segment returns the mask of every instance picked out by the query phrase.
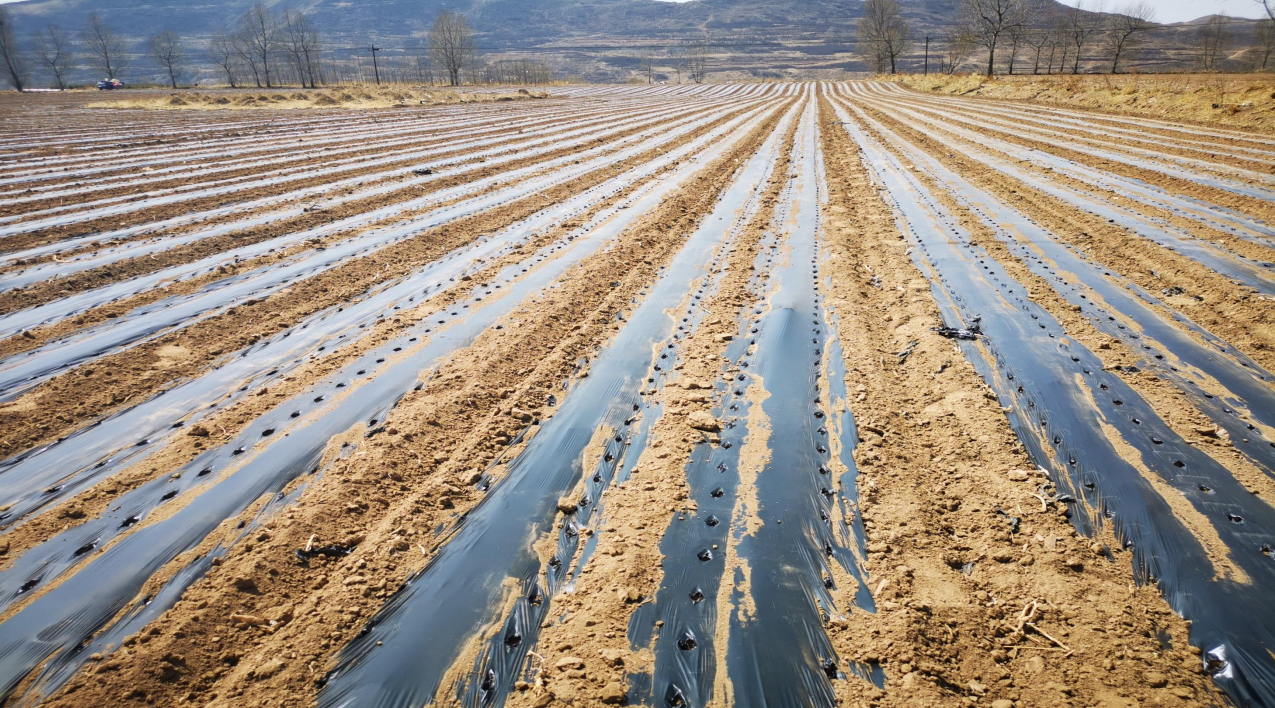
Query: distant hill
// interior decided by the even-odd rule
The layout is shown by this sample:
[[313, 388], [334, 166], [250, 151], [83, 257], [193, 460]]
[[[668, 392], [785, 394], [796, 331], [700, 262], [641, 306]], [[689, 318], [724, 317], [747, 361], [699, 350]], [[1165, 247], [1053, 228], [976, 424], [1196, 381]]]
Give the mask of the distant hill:
[[[368, 60], [366, 47], [374, 42], [387, 50], [379, 58], [393, 71], [409, 62], [437, 11], [445, 7], [463, 12], [476, 30], [480, 47], [490, 56], [544, 58], [558, 73], [596, 80], [624, 80], [636, 74], [641, 54], [654, 53], [660, 76], [673, 80], [680, 46], [708, 42], [711, 72], [719, 77], [829, 75], [868, 68], [853, 53], [853, 38], [864, 0], [694, 0], [679, 3], [650, 0], [267, 0], [268, 7], [304, 11], [320, 29], [334, 61], [361, 68]], [[201, 50], [190, 52], [201, 59], [207, 39], [251, 6], [254, 0], [172, 0], [28, 0], [7, 5], [22, 35], [50, 23], [77, 30], [94, 9], [114, 28], [138, 44], [161, 29], [173, 29]], [[929, 34], [938, 37], [957, 23], [957, 0], [901, 0], [917, 39]], [[1173, 53], [1144, 50], [1144, 60], [1161, 68], [1183, 64]], [[1191, 28], [1166, 28], [1159, 44], [1180, 44]], [[132, 63], [135, 74], [148, 76], [147, 62], [140, 56]], [[920, 62], [922, 45], [918, 43], [904, 65]]]
[[[267, 0], [266, 6], [304, 11], [333, 37], [399, 37], [423, 31], [439, 9], [448, 8], [463, 12], [483, 38], [502, 45], [524, 45], [575, 39], [648, 38], [662, 40], [696, 37], [707, 32], [777, 39], [822, 38], [852, 34], [864, 0], [693, 0], [689, 2], [662, 2], [658, 0], [289, 0]], [[79, 26], [90, 11], [97, 11], [125, 33], [140, 38], [166, 28], [190, 36], [206, 36], [253, 5], [255, 0], [227, 0], [223, 2], [130, 0], [28, 0], [8, 5], [17, 20], [42, 24], [51, 22], [70, 27]], [[943, 26], [955, 21], [956, 0], [903, 0], [907, 16], [923, 26]]]

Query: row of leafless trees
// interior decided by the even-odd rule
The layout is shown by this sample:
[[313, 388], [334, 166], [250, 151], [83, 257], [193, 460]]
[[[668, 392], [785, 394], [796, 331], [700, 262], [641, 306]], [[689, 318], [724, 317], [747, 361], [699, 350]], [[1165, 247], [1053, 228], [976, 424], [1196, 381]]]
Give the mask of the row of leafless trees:
[[462, 73], [473, 61], [477, 53], [473, 33], [461, 14], [445, 9], [438, 13], [432, 26], [427, 41], [430, 59], [444, 72], [450, 85], [455, 86], [461, 83]]
[[539, 85], [549, 83], [552, 79], [552, 72], [546, 63], [538, 60], [520, 59], [501, 59], [482, 64], [483, 83], [507, 85]]
[[223, 28], [213, 36], [208, 45], [209, 57], [219, 73], [231, 87], [253, 85], [259, 88], [269, 88], [288, 83], [298, 83], [304, 87], [315, 87], [324, 81], [321, 59], [321, 40], [318, 30], [304, 13], [284, 9], [278, 16], [262, 3], [257, 3], [238, 18], [232, 27]]
[[[1217, 71], [1223, 69], [1223, 63], [1234, 42], [1230, 19], [1224, 14], [1217, 14], [1210, 17], [1207, 22], [1199, 27], [1195, 33], [1198, 50], [1198, 64], [1204, 71]], [[1247, 61], [1249, 68], [1261, 71], [1275, 69], [1275, 0], [1266, 0], [1264, 4], [1270, 17], [1263, 20], [1258, 27], [1256, 44], [1247, 55]]]
[[690, 42], [670, 47], [665, 50], [646, 50], [638, 56], [639, 70], [644, 76], [648, 84], [655, 83], [657, 76], [662, 78], [665, 74], [657, 73], [658, 69], [668, 67], [675, 73], [677, 83], [683, 83], [683, 79], [695, 83], [703, 83], [708, 76], [710, 53], [708, 41]]
[[[325, 67], [320, 60], [322, 53], [318, 32], [303, 13], [286, 11], [276, 17], [263, 4], [257, 4], [241, 16], [234, 27], [220, 32], [211, 39], [210, 52], [214, 64], [230, 86], [249, 85], [268, 88], [282, 81], [298, 81], [303, 86], [314, 87], [324, 82]], [[411, 80], [431, 84], [438, 80], [456, 87], [464, 82], [545, 83], [549, 80], [547, 66], [542, 62], [526, 60], [504, 60], [491, 64], [480, 64], [474, 34], [461, 13], [445, 9], [437, 14], [424, 43], [409, 49], [411, 62], [405, 61], [407, 54], [386, 62], [384, 80], [393, 83]], [[363, 76], [362, 66], [334, 66], [326, 68], [340, 82]], [[368, 46], [374, 80], [381, 84], [382, 74], [377, 52], [385, 50], [373, 44]], [[361, 64], [361, 56], [354, 63]]]
[[[315, 25], [304, 13], [285, 9], [277, 14], [260, 2], [214, 35], [206, 44], [207, 55], [217, 75], [231, 87], [271, 88], [286, 85], [316, 87], [330, 78], [337, 81], [362, 80], [362, 57], [357, 55], [343, 63], [325, 62], [323, 42]], [[453, 86], [465, 83], [543, 84], [551, 81], [549, 66], [543, 61], [527, 59], [504, 59], [487, 63], [480, 61], [474, 34], [463, 16], [448, 9], [437, 14], [425, 40], [391, 58], [376, 56], [384, 48], [368, 45], [372, 66], [368, 75], [381, 82], [381, 61], [385, 62], [385, 81], [444, 82]], [[41, 68], [56, 88], [66, 88], [71, 70], [81, 58], [95, 71], [110, 79], [121, 76], [131, 55], [130, 44], [95, 13], [90, 14], [83, 29], [75, 35], [51, 25], [34, 34], [28, 51], [18, 47], [16, 28], [4, 7], [0, 4], [0, 73], [18, 91], [28, 86], [33, 66]], [[146, 42], [145, 52], [175, 89], [193, 66], [190, 50], [174, 31], [163, 30]], [[702, 80], [702, 68], [695, 74]]]
[[[1001, 64], [1010, 75], [1030, 64], [1032, 73], [1080, 73], [1083, 61], [1100, 60], [1111, 73], [1118, 73], [1132, 51], [1140, 46], [1156, 27], [1152, 0], [1133, 0], [1109, 13], [1099, 0], [1088, 6], [1085, 0], [1065, 9], [1045, 0], [961, 0], [962, 23], [938, 37], [915, 38], [897, 0], [866, 0], [858, 32], [858, 51], [878, 73], [897, 72], [899, 58], [925, 41], [925, 72], [954, 73], [978, 51], [986, 52], [986, 74], [993, 75]], [[1209, 72], [1218, 69], [1232, 38], [1227, 17], [1216, 14], [1194, 33], [1194, 49], [1199, 67]], [[1270, 17], [1261, 23], [1253, 68], [1266, 70], [1275, 51], [1275, 0], [1256, 0], [1264, 5]]]
[[[91, 68], [102, 73], [108, 78], [116, 76], [123, 67], [127, 45], [101, 18], [96, 12], [90, 14], [78, 37], [55, 25], [48, 25], [33, 36], [33, 52], [28, 52], [19, 47], [14, 22], [4, 6], [0, 5], [0, 67], [8, 84], [20, 91], [29, 84], [33, 64], [48, 73], [57, 88], [65, 88], [69, 72], [77, 57], [77, 52], [83, 52]], [[162, 51], [162, 37], [155, 37], [149, 43], [149, 48]]]
[[[34, 34], [29, 52], [19, 48], [13, 22], [4, 7], [0, 5], [0, 61], [3, 65], [5, 79], [15, 89], [22, 90], [29, 84], [33, 66], [47, 75], [52, 86], [62, 90], [68, 86], [71, 72], [81, 58], [90, 70], [107, 78], [116, 78], [122, 75], [130, 57], [130, 43], [107, 24], [97, 12], [90, 13], [83, 28], [77, 33], [68, 32], [56, 25], [49, 24]], [[186, 53], [176, 33], [165, 29], [147, 40], [144, 47], [145, 54], [163, 70], [172, 86], [176, 88], [186, 65]]]

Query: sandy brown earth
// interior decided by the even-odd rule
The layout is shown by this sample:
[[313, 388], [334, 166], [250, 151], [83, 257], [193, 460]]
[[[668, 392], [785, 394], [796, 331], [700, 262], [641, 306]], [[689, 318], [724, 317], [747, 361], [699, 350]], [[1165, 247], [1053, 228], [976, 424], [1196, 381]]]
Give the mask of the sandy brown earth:
[[547, 97], [548, 93], [539, 89], [532, 91], [525, 89], [488, 92], [465, 92], [447, 88], [421, 87], [397, 87], [391, 88], [356, 86], [347, 88], [319, 91], [222, 91], [213, 94], [188, 91], [174, 91], [166, 98], [109, 100], [89, 103], [86, 107], [114, 109], [181, 110], [272, 110], [341, 108], [356, 109], [425, 106], [522, 100]]
[[[1183, 582], [1241, 606], [1260, 595], [1270, 551], [1256, 543], [1274, 518], [1275, 472], [1262, 449], [1275, 431], [1261, 407], [1273, 381], [1192, 370], [1189, 388], [1140, 348], [1150, 341], [1178, 362], [1192, 345], [1265, 372], [1275, 369], [1275, 277], [1258, 265], [1246, 283], [1045, 189], [1062, 186], [1104, 205], [1119, 205], [1240, 265], [1275, 262], [1268, 183], [1240, 171], [1273, 173], [1275, 140], [1235, 130], [1235, 115], [1185, 130], [1129, 109], [1137, 124], [1042, 113], [984, 135], [1183, 198], [1240, 229], [1162, 206], [1129, 202], [1119, 189], [1017, 159], [962, 133], [993, 101], [950, 98], [947, 84], [921, 94], [859, 83], [680, 88], [663, 96], [650, 89], [594, 86], [555, 100], [430, 106], [444, 118], [509, 118], [561, 132], [572, 124], [554, 112], [577, 105], [599, 131], [611, 126], [607, 116], [665, 112], [656, 126], [715, 111], [713, 120], [620, 158], [643, 126], [361, 200], [14, 289], [3, 278], [52, 258], [27, 250], [59, 239], [15, 230], [14, 260], [0, 264], [0, 324], [29, 308], [488, 177], [487, 195], [592, 158], [595, 168], [211, 312], [205, 317], [76, 362], [0, 403], [0, 515], [0, 564], [0, 693], [4, 705], [330, 706], [361, 663], [413, 663], [397, 650], [404, 603], [431, 603], [411, 591], [527, 470], [570, 464], [574, 482], [554, 493], [553, 532], [507, 540], [538, 560], [536, 607], [548, 610], [515, 667], [484, 673], [526, 576], [477, 557], [451, 582], [503, 588], [480, 622], [455, 635], [447, 663], [397, 673], [395, 686], [360, 686], [351, 704], [405, 705], [498, 702], [513, 706], [667, 705], [668, 658], [678, 612], [711, 612], [712, 642], [677, 644], [710, 696], [704, 705], [753, 705], [752, 671], [736, 655], [742, 628], [785, 612], [808, 625], [811, 643], [778, 648], [809, 659], [784, 682], [794, 705], [918, 706], [1174, 706], [1261, 703], [1263, 657], [1244, 654], [1268, 618], [1197, 614], [1161, 590]], [[993, 327], [954, 338], [946, 293], [963, 294], [922, 238], [951, 225], [987, 255], [973, 281], [1010, 278], [1069, 345], [1089, 354], [1191, 452], [1194, 477], [1179, 479], [1171, 457], [1143, 453], [1079, 378], [1040, 405], [1102, 421], [1103, 439], [1145, 487], [1153, 522], [1196, 543], [1207, 565], [1146, 580], [1122, 523], [1129, 499], [1075, 500], [1065, 458], [1038, 457], [996, 367], [1015, 342]], [[850, 564], [828, 561], [827, 598], [814, 612], [773, 606], [763, 588], [791, 569], [745, 551], [768, 523], [765, 481], [790, 440], [774, 438], [766, 401], [789, 394], [738, 363], [759, 352], [740, 324], [778, 308], [792, 282], [780, 276], [801, 238], [814, 245], [823, 313], [842, 360], [817, 362], [816, 392], [844, 386], [857, 437], [827, 421], [830, 498], [838, 499]], [[211, 140], [273, 139], [280, 125], [255, 111], [89, 112], [60, 96], [45, 150], [23, 154], [40, 108], [30, 105], [0, 135], [0, 164], [34, 171], [34, 184], [76, 186], [44, 164], [91, 165], [72, 146], [96, 138], [82, 123], [103, 114], [123, 172], [165, 129], [202, 135], [167, 147], [175, 161]], [[121, 427], [135, 409], [248, 356], [268, 356], [278, 333], [317, 327], [439, 259], [477, 253], [489, 237], [509, 241], [439, 291], [423, 292], [349, 330], [350, 343], [278, 362], [275, 372], [215, 390], [197, 421], [157, 433]], [[317, 472], [283, 478], [144, 571], [116, 562], [133, 539], [198, 510], [246, 470], [259, 475], [286, 440], [306, 439], [400, 364], [414, 381], [365, 420], [314, 439]], [[1042, 277], [1043, 243], [1022, 249], [917, 156], [924, 155], [1098, 267], [1103, 278], [1162, 297], [1149, 307], [1186, 341], [1115, 337], [1068, 297], [1074, 288], [1099, 298], [1079, 276]], [[572, 421], [563, 405], [610, 366], [607, 354], [659, 286], [674, 287], [672, 357], [658, 357], [632, 383], [643, 403], [622, 425], [588, 420], [572, 460], [541, 459], [535, 440]], [[0, 376], [29, 352], [124, 322], [138, 310], [207, 294], [243, 275], [463, 202], [467, 194], [152, 288], [0, 339]], [[679, 524], [704, 523], [703, 494], [688, 475], [703, 456], [728, 450], [735, 426], [744, 426], [727, 541], [709, 555], [724, 561], [720, 587], [682, 611], [656, 600], [681, 566], [665, 545]], [[360, 103], [361, 111], [289, 112], [312, 129], [339, 132], [392, 124], [398, 114]], [[83, 635], [63, 637], [69, 593], [93, 576], [117, 603], [75, 612], [101, 615]], [[1256, 689], [1227, 680], [1198, 638], [1220, 629], [1235, 643], [1229, 658]], [[1243, 493], [1243, 507], [1194, 497], [1204, 462]], [[614, 435], [625, 473], [593, 499], [581, 498]], [[219, 197], [108, 218], [141, 226], [222, 203]], [[757, 178], [756, 191], [733, 225], [707, 217], [742, 181]], [[695, 238], [718, 238], [689, 283], [669, 280]], [[244, 443], [281, 405], [319, 392], [323, 402]], [[409, 333], [421, 333], [340, 390], [323, 387]], [[203, 458], [214, 472], [154, 504], [157, 488]], [[159, 598], [176, 586], [177, 598], [142, 625], [128, 625], [138, 598]], [[119, 436], [107, 454], [65, 452], [98, 429]], [[1210, 400], [1238, 409], [1252, 440], [1227, 433]], [[281, 199], [319, 182], [227, 195], [224, 199]], [[31, 487], [43, 458], [66, 454], [53, 483]], [[603, 187], [670, 154], [670, 163], [603, 193]], [[556, 558], [560, 530], [584, 539], [571, 558]], [[1122, 325], [1142, 332], [1142, 314], [1109, 305]], [[556, 206], [587, 196], [579, 211], [538, 222]], [[953, 218], [926, 223], [903, 199]], [[82, 484], [77, 475], [101, 461], [107, 472]], [[887, 157], [914, 182], [898, 190]], [[101, 244], [83, 243], [68, 254], [103, 255]], [[297, 166], [322, 165], [322, 156], [297, 152]], [[572, 572], [565, 588], [552, 581], [559, 562]], [[1126, 129], [1149, 137], [1109, 147]], [[523, 139], [494, 125], [484, 137]], [[1135, 166], [1133, 146], [1158, 152]], [[423, 355], [456, 336], [439, 360]], [[49, 679], [64, 658], [79, 668]], [[492, 316], [469, 337], [466, 321]]]
[[[1152, 292], [1177, 287], [1190, 296], [1173, 298], [1170, 302], [1194, 320], [1208, 322], [1212, 331], [1225, 332], [1228, 340], [1268, 367], [1275, 365], [1271, 355], [1275, 348], [1270, 318], [1275, 315], [1269, 302], [1255, 296], [1251, 290], [1184, 256], [1164, 249], [1146, 248], [1144, 238], [1088, 213], [1081, 207], [1047, 195], [1017, 180], [1008, 179], [1002, 174], [975, 161], [961, 159], [944, 150], [937, 140], [910, 127], [900, 125], [878, 109], [872, 114], [919, 144], [925, 145], [935, 157], [958, 168], [958, 172], [974, 178], [980, 187], [1013, 203], [1016, 208], [1050, 226], [1052, 231], [1070, 240], [1076, 247], [1110, 265]], [[1269, 260], [1275, 255], [1269, 247], [1229, 237], [1214, 230], [1200, 228], [1201, 236], [1224, 243], [1233, 251], [1258, 260]], [[1145, 213], [1167, 219], [1173, 216], [1148, 207]], [[962, 222], [977, 229], [972, 218]], [[1151, 181], [1156, 178], [1145, 173], [1139, 176]]]
[[[147, 396], [216, 362], [226, 352], [236, 351], [319, 310], [369, 290], [377, 284], [398, 278], [420, 265], [478, 237], [501, 229], [568, 195], [584, 190], [632, 164], [638, 164], [654, 156], [646, 154], [605, 168], [583, 178], [506, 206], [497, 212], [490, 212], [431, 230], [370, 257], [351, 261], [346, 265], [310, 279], [286, 292], [234, 309], [181, 331], [103, 360], [101, 374], [107, 379], [88, 400], [67, 395], [67, 387], [80, 388], [80, 380], [51, 380], [49, 389], [33, 390], [20, 401], [0, 409], [7, 434], [0, 448], [15, 449], [44, 442], [134, 399]], [[158, 295], [109, 305], [50, 332], [34, 331], [14, 338], [16, 352], [69, 334], [81, 326], [96, 324], [146, 303]], [[164, 290], [163, 296], [178, 294], [262, 264], [245, 262], [197, 281]], [[165, 356], [163, 352], [175, 347], [184, 354], [177, 361]], [[283, 261], [288, 252], [266, 256], [265, 263]], [[93, 377], [96, 370], [88, 366], [79, 372], [82, 377]], [[118, 371], [134, 371], [137, 375], [120, 377]], [[156, 364], [166, 358], [171, 360], [164, 367]], [[73, 411], [64, 407], [74, 401]], [[664, 152], [675, 144], [659, 148]]]
[[[830, 201], [828, 211], [835, 225], [828, 235], [832, 289], [828, 304], [839, 313], [849, 376], [860, 383], [851, 408], [866, 437], [855, 457], [861, 468], [862, 514], [868, 530], [868, 566], [880, 612], [831, 623], [829, 632], [838, 650], [855, 661], [884, 664], [889, 680], [884, 691], [854, 680], [839, 684], [838, 698], [851, 705], [930, 705], [952, 700], [951, 692], [1034, 705], [1062, 700], [1082, 705], [1125, 705], [1132, 701], [1171, 705], [1218, 696], [1185, 647], [1165, 652], [1153, 637], [1156, 626], [1183, 637], [1188, 625], [1166, 610], [1156, 592], [1132, 585], [1123, 565], [1102, 559], [1096, 551], [1112, 547], [1111, 540], [1080, 538], [1055, 505], [1043, 510], [1031, 494], [1038, 476], [1000, 414], [1000, 405], [951, 345], [928, 329], [941, 323], [925, 282], [906, 259], [897, 232], [845, 140], [828, 140]], [[649, 502], [683, 490], [682, 471], [698, 438], [688, 417], [671, 416], [656, 427], [656, 442], [638, 462], [640, 481], [617, 488], [607, 501], [613, 517], [567, 608], [571, 618], [542, 634], [543, 666], [553, 667], [565, 658], [583, 657], [584, 680], [545, 669], [513, 705], [585, 702], [628, 672], [649, 670], [651, 655], [629, 649], [624, 629], [637, 598], [652, 598], [660, 580], [658, 540], [668, 515]], [[681, 374], [689, 381], [711, 379], [720, 367], [715, 355], [742, 307], [747, 308], [746, 275], [737, 271], [708, 306], [720, 322], [695, 333]], [[663, 397], [670, 410], [703, 409], [703, 394], [672, 387]], [[1016, 538], [988, 518], [993, 508], [1011, 508], [1027, 520]], [[902, 365], [881, 353], [902, 351], [913, 338], [923, 342]], [[751, 262], [756, 244], [733, 254], [731, 264]], [[987, 565], [967, 578], [959, 567], [971, 561]], [[823, 113], [825, 135], [836, 136], [829, 114]], [[1017, 470], [1028, 470], [1031, 479], [1012, 479]], [[1161, 673], [1171, 690], [1157, 690]], [[856, 587], [842, 591], [848, 604]]]
[[918, 91], [1020, 101], [1031, 103], [1088, 109], [1116, 114], [1144, 116], [1202, 124], [1229, 125], [1268, 130], [1275, 125], [1275, 86], [1269, 78], [1260, 74], [1231, 75], [1223, 74], [1137, 75], [1031, 75], [1029, 65], [1026, 75], [987, 78], [981, 75], [941, 76], [904, 75], [890, 78]]
[[[290, 196], [288, 189], [318, 185], [341, 178], [365, 176], [383, 178], [382, 173], [399, 168], [396, 178], [407, 177], [420, 160], [407, 153], [408, 149], [447, 148], [449, 143], [446, 129], [430, 129], [425, 125], [412, 125], [411, 129], [378, 135], [374, 132], [367, 136], [383, 141], [378, 145], [339, 144], [341, 154], [337, 155], [301, 140], [281, 140], [237, 151], [232, 164], [218, 165], [212, 160], [194, 167], [218, 167], [216, 185], [239, 185], [231, 204], [276, 195]], [[43, 228], [33, 227], [18, 238], [6, 239], [5, 250], [15, 250], [146, 221], [147, 217], [173, 216], [183, 212], [168, 205], [163, 205], [152, 212], [139, 208], [124, 215]], [[95, 176], [90, 197], [95, 202], [136, 198], [137, 186], [127, 182], [136, 175], [122, 167], [98, 173], [106, 177]], [[13, 194], [24, 197], [23, 202], [4, 206], [2, 216], [26, 217], [67, 205], [69, 198], [56, 192], [42, 198], [42, 192], [13, 190]], [[270, 167], [284, 177], [333, 166], [334, 159], [339, 158], [346, 164], [335, 176], [326, 175], [298, 183], [294, 180], [278, 185], [252, 185], [251, 179], [263, 177], [263, 167], [252, 162], [254, 158], [267, 159], [285, 157]], [[147, 189], [154, 194], [189, 192], [206, 185], [207, 176], [160, 173], [148, 180]], [[471, 139], [508, 136], [508, 129], [496, 124], [489, 124], [465, 136]], [[227, 197], [222, 193], [192, 204], [196, 209], [209, 209], [227, 204]], [[464, 157], [468, 151], [461, 149], [435, 150], [430, 161]], [[402, 156], [400, 160], [379, 163], [374, 167], [362, 164], [366, 160], [387, 157], [389, 147]], [[548, 120], [524, 124], [523, 131], [566, 125], [561, 121]], [[578, 127], [595, 122], [597, 117], [586, 113], [571, 127]], [[83, 186], [72, 177], [64, 182], [47, 186], [69, 188]], [[449, 186], [446, 179], [437, 179], [428, 184], [431, 188]], [[60, 254], [64, 259], [76, 253], [71, 249]], [[105, 240], [120, 242], [130, 240], [126, 238]], [[41, 262], [39, 258], [19, 263]], [[452, 163], [467, 166], [466, 160]], [[218, 223], [206, 219], [201, 224]]]
[[[25, 200], [9, 209], [14, 217], [32, 224], [5, 245], [14, 250], [66, 240], [76, 236], [111, 234], [112, 230], [161, 222], [168, 218], [243, 203], [244, 210], [234, 215], [241, 220], [257, 201], [278, 196], [273, 208], [303, 189], [361, 177], [379, 181], [405, 181], [422, 160], [405, 151], [409, 149], [443, 148], [428, 157], [431, 163], [451, 160], [447, 170], [440, 170], [442, 177], [429, 182], [428, 188], [446, 188], [451, 181], [445, 174], [486, 161], [487, 157], [475, 158], [474, 163], [461, 159], [473, 149], [445, 149], [457, 140], [441, 130], [418, 135], [394, 136], [396, 152], [402, 158], [365, 166], [357, 159], [389, 158], [383, 147], [361, 148], [356, 144], [341, 155], [344, 164], [328, 174], [307, 178], [306, 169], [333, 168], [329, 160], [305, 150], [274, 170], [287, 180], [278, 183], [254, 182], [252, 178], [261, 177], [261, 168], [249, 166], [235, 171], [221, 170], [216, 176], [217, 187], [224, 189], [226, 182], [237, 188], [228, 193], [203, 194], [199, 189], [209, 177], [171, 178], [159, 181], [157, 195], [184, 192], [186, 198], [174, 204], [141, 205], [125, 213], [78, 220], [72, 223], [43, 226], [33, 218], [64, 206], [70, 198], [64, 196]], [[408, 196], [404, 193], [376, 196], [376, 201], [325, 206], [321, 198], [353, 193], [347, 185], [343, 189], [334, 185], [332, 193], [301, 196], [310, 207], [307, 211], [327, 217], [360, 213]], [[590, 125], [594, 116], [585, 114], [578, 125], [559, 120], [534, 121], [516, 130], [497, 125], [483, 126], [486, 130], [466, 135], [467, 140], [507, 137], [544, 127], [551, 133]], [[137, 188], [92, 191], [93, 200], [108, 203], [136, 194]], [[96, 246], [127, 242], [134, 239], [104, 236]], [[225, 217], [199, 220], [200, 227], [225, 222]], [[237, 161], [251, 158], [256, 154], [251, 149], [234, 155]], [[75, 187], [79, 184], [69, 181], [54, 186]], [[404, 185], [403, 190], [417, 191], [419, 185]], [[268, 215], [269, 210], [258, 207], [252, 210]], [[463, 183], [478, 178], [467, 174]], [[23, 264], [40, 260], [24, 259]], [[143, 235], [154, 235], [149, 229]], [[167, 233], [183, 233], [176, 229]]]
[[[203, 700], [222, 705], [305, 705], [313, 700], [314, 683], [333, 647], [359, 617], [367, 615], [422, 560], [421, 551], [431, 528], [479, 501], [469, 479], [501, 453], [510, 454], [496, 439], [508, 439], [532, 418], [548, 414], [542, 402], [561, 380], [576, 374], [576, 361], [604, 342], [610, 331], [608, 313], [618, 310], [647, 282], [719, 190], [733, 160], [758, 138], [705, 171], [681, 198], [666, 202], [635, 231], [658, 235], [637, 247], [606, 252], [572, 272], [552, 298], [511, 314], [507, 320], [520, 325], [483, 337], [461, 357], [442, 367], [425, 388], [407, 398], [386, 422], [388, 433], [334, 468], [307, 495], [311, 500], [266, 529], [268, 542], [247, 545], [224, 561], [200, 589], [209, 595], [184, 599], [167, 621], [170, 631], [150, 632], [127, 665], [110, 668], [149, 701]], [[292, 551], [309, 543], [347, 542], [356, 536], [358, 551], [342, 563], [295, 564]], [[269, 635], [274, 641], [262, 641], [261, 627], [236, 621], [232, 617], [255, 613], [311, 617]], [[108, 700], [116, 691], [109, 681], [69, 685], [67, 701]], [[196, 683], [155, 674], [153, 666], [176, 653], [182, 656], [183, 673]], [[290, 664], [266, 682], [254, 680], [254, 667], [276, 661], [282, 649]], [[390, 468], [386, 478], [359, 471], [372, 468]], [[240, 587], [249, 576], [255, 588], [247, 595]], [[387, 480], [395, 483], [396, 491], [380, 490]]]
[[[944, 689], [959, 687], [973, 694], [1035, 705], [1063, 701], [1084, 705], [1121, 705], [1133, 701], [1175, 704], [1176, 699], [1206, 699], [1215, 692], [1193, 663], [1189, 645], [1166, 652], [1154, 639], [1153, 625], [1183, 638], [1187, 625], [1167, 611], [1155, 592], [1129, 584], [1121, 554], [1100, 560], [1097, 550], [1119, 547], [1108, 538], [1078, 537], [1056, 505], [1044, 505], [1031, 495], [1034, 473], [1024, 482], [1013, 472], [1032, 469], [1000, 414], [1000, 405], [946, 341], [927, 331], [941, 322], [928, 296], [928, 288], [902, 256], [902, 245], [844, 142], [828, 152], [844, 156], [830, 170], [831, 211], [844, 210], [846, 224], [829, 236], [847, 277], [835, 280], [830, 304], [842, 314], [841, 329], [852, 377], [865, 382], [854, 416], [884, 433], [866, 432], [867, 448], [855, 456], [866, 473], [859, 483], [868, 491], [863, 511], [871, 542], [869, 567], [880, 584], [873, 590], [885, 612], [853, 622], [835, 637], [845, 652], [894, 665], [898, 692], [889, 700], [905, 706], [944, 701]], [[1025, 518], [1016, 538], [988, 517], [993, 508], [1011, 509]], [[873, 353], [902, 351], [911, 339], [923, 342], [901, 366]], [[1164, 692], [1148, 674], [1165, 673], [1172, 688]], [[977, 559], [975, 572], [965, 577], [958, 567]], [[882, 279], [880, 288], [865, 284], [871, 273]], [[858, 700], [880, 696], [859, 687]]]

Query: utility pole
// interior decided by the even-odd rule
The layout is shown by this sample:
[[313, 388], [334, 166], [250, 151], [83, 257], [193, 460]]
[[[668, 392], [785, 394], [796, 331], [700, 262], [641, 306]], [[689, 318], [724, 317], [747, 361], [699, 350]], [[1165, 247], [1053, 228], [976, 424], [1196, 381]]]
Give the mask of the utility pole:
[[379, 77], [379, 69], [377, 64], [376, 53], [383, 49], [377, 47], [373, 44], [370, 48], [374, 64], [374, 72], [376, 83], [379, 87], [380, 84]]
[[928, 76], [928, 60], [929, 48], [931, 37], [927, 35], [925, 38], [925, 62], [924, 75]]

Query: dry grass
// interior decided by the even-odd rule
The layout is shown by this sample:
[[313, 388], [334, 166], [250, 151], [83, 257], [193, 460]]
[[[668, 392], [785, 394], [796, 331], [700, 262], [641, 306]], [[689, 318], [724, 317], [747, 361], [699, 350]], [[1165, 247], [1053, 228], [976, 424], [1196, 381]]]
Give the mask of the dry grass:
[[992, 81], [981, 75], [932, 76], [906, 75], [882, 78], [922, 92], [1024, 101], [1205, 124], [1219, 124], [1269, 130], [1275, 129], [1275, 77], [1267, 75], [1225, 75], [1203, 74], [1146, 75], [1113, 75], [997, 76]]
[[174, 92], [167, 96], [100, 101], [86, 104], [88, 108], [169, 110], [265, 109], [276, 110], [349, 108], [354, 109], [405, 107], [521, 100], [547, 97], [548, 93], [523, 89], [505, 92], [465, 92], [440, 88], [379, 87], [349, 86], [314, 91], [282, 90], [269, 91], [255, 90], [202, 92], [192, 91]]

